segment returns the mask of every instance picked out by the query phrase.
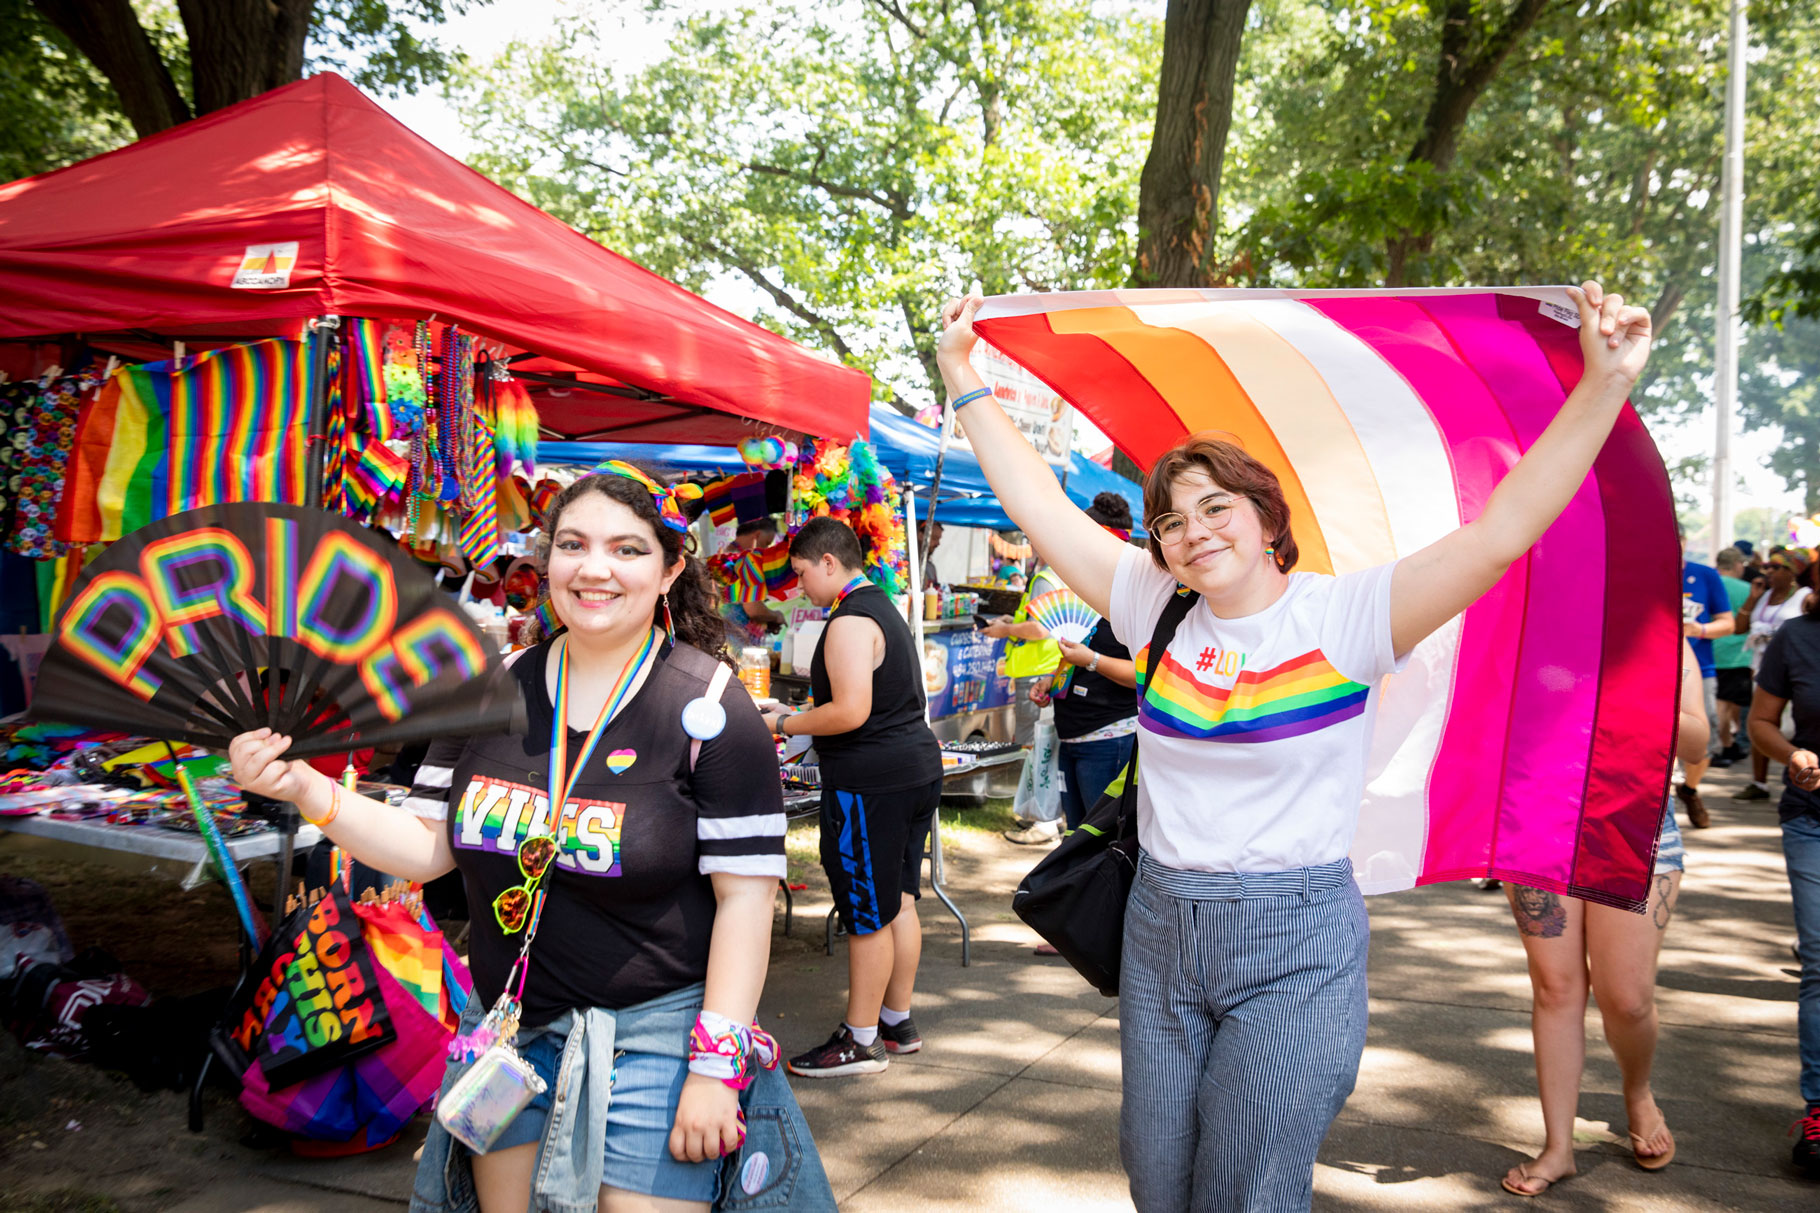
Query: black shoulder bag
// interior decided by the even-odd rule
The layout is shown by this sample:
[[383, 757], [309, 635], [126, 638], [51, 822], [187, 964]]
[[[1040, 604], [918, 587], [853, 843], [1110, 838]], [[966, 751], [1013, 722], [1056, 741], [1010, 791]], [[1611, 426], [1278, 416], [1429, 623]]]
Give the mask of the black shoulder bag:
[[[1077, 828], [1027, 874], [1013, 896], [1013, 910], [1103, 995], [1117, 996], [1126, 904], [1136, 872], [1139, 849], [1136, 818], [1137, 753], [1135, 749], [1119, 796], [1103, 795]], [[1149, 686], [1160, 658], [1199, 595], [1193, 591], [1172, 595], [1157, 623], [1146, 656], [1144, 685]]]

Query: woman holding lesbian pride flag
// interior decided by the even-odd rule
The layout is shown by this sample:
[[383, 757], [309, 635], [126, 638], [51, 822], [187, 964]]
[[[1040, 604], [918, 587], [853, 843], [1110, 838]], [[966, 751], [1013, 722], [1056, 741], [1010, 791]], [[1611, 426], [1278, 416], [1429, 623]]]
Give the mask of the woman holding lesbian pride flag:
[[[1139, 1212], [1309, 1208], [1316, 1151], [1354, 1084], [1366, 1034], [1368, 921], [1348, 856], [1358, 819], [1377, 687], [1422, 640], [1485, 594], [1561, 514], [1587, 476], [1650, 353], [1650, 315], [1589, 282], [1575, 291], [1584, 374], [1552, 422], [1499, 484], [1476, 519], [1402, 560], [1339, 577], [1293, 572], [1298, 554], [1278, 477], [1236, 444], [1192, 435], [1155, 461], [1144, 489], [1148, 550], [1122, 543], [1076, 508], [971, 367], [977, 295], [946, 304], [937, 362], [991, 488], [1018, 526], [1136, 656], [1141, 679], [1151, 641], [1172, 632], [1140, 697], [1138, 824], [1142, 854], [1126, 913], [1120, 983], [1123, 1081], [1120, 1151]], [[1243, 671], [1246, 702], [1233, 701]]]
[[775, 885], [785, 871], [783, 810], [777, 781], [751, 779], [751, 771], [776, 767], [772, 741], [755, 705], [721, 660], [722, 630], [704, 569], [685, 552], [686, 523], [675, 495], [634, 466], [611, 462], [565, 489], [551, 507], [542, 553], [557, 634], [517, 656], [512, 668], [525, 701], [526, 732], [433, 742], [402, 808], [366, 800], [284, 753], [291, 740], [262, 730], [236, 738], [230, 752], [235, 779], [247, 790], [292, 802], [339, 845], [367, 864], [421, 882], [458, 869], [469, 899], [474, 987], [420, 1166], [411, 1208], [427, 1213], [520, 1213], [529, 1206], [561, 1213], [704, 1210], [724, 1192], [722, 1160], [745, 1146], [750, 1105], [753, 1158], [737, 1171], [747, 1195], [791, 1184], [794, 1209], [833, 1210], [824, 1175], [777, 1064], [777, 1044], [752, 1023], [767, 969]]

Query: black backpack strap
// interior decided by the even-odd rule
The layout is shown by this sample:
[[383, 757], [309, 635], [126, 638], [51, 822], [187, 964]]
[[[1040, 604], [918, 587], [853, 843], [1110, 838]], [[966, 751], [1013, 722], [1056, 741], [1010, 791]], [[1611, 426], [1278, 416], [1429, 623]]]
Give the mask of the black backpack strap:
[[1154, 677], [1154, 673], [1162, 654], [1171, 642], [1190, 609], [1200, 598], [1199, 593], [1179, 586], [1177, 591], [1166, 604], [1158, 620], [1147, 650], [1144, 683], [1147, 691]]

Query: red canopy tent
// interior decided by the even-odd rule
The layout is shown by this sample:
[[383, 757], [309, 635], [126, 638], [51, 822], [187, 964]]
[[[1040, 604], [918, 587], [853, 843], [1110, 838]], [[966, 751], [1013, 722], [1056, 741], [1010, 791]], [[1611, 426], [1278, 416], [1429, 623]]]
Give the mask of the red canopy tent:
[[198, 346], [297, 333], [308, 318], [324, 315], [452, 321], [523, 359], [547, 431], [564, 438], [727, 443], [752, 434], [753, 424], [845, 439], [866, 433], [870, 380], [696, 297], [569, 228], [430, 145], [337, 75], [325, 72], [65, 169], [0, 186], [0, 341], [79, 338], [95, 347], [143, 356], [166, 356], [173, 338]]

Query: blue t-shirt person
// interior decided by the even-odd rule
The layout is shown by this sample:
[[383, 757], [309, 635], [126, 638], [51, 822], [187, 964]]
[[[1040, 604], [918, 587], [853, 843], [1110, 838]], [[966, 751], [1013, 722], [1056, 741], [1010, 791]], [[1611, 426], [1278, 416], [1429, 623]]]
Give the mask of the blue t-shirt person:
[[[1684, 616], [1692, 622], [1705, 623], [1731, 611], [1730, 599], [1722, 577], [1714, 567], [1686, 560], [1683, 571], [1683, 602], [1696, 604], [1700, 608], [1697, 614], [1689, 613]], [[1716, 678], [1712, 639], [1692, 638], [1690, 642], [1704, 678]]]

